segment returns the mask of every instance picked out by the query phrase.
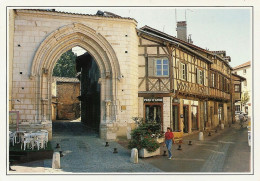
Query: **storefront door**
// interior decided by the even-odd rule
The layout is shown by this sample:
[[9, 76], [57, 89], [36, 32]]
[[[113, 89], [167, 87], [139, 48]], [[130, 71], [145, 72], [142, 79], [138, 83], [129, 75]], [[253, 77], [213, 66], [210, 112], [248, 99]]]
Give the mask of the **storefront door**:
[[183, 108], [183, 121], [184, 127], [183, 128], [183, 132], [188, 133], [188, 119], [189, 118], [188, 114], [189, 116], [188, 111], [189, 113], [188, 109], [188, 105], [184, 105]]
[[146, 123], [148, 121], [155, 121], [155, 122], [163, 124], [162, 123], [162, 106], [158, 104], [145, 104], [145, 119]]
[[223, 104], [219, 104], [218, 110], [218, 114], [219, 124], [221, 124], [224, 116], [223, 111]]
[[198, 107], [196, 106], [191, 106], [191, 110], [192, 122], [192, 130], [198, 130]]
[[173, 130], [174, 131], [179, 131], [180, 130], [179, 127], [179, 106], [177, 105], [173, 105], [172, 107], [173, 121], [173, 128], [172, 126]]

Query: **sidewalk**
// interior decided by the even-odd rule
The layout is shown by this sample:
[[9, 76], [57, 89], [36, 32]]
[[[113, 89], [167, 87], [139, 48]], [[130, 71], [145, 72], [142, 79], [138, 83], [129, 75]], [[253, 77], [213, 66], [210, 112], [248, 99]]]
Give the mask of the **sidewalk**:
[[[141, 160], [140, 159], [138, 164], [134, 164], [130, 162], [130, 150], [125, 149], [119, 144], [115, 142], [110, 142], [109, 147], [105, 147], [105, 141], [99, 138], [97, 134], [91, 131], [87, 131], [86, 127], [80, 123], [70, 122], [65, 123], [61, 123], [53, 124], [53, 133], [52, 147], [55, 148], [57, 143], [61, 144], [61, 149], [64, 155], [61, 159], [61, 169], [51, 169], [52, 159], [40, 161], [16, 165], [11, 166], [12, 170], [13, 169], [17, 171], [9, 171], [9, 174], [28, 173], [48, 173], [62, 174], [71, 173], [99, 173], [104, 172], [108, 173], [137, 172], [161, 172], [161, 170]], [[117, 147], [118, 153], [113, 153], [115, 147], [116, 149]]]
[[[247, 142], [247, 133], [246, 122], [243, 128], [240, 128], [240, 125], [236, 123], [231, 125], [231, 127], [228, 127], [223, 130], [220, 130], [216, 133], [213, 131], [209, 137], [208, 132], [204, 132], [204, 140], [199, 142], [198, 137], [198, 133], [187, 135], [183, 138], [182, 150], [178, 150], [178, 145], [173, 145], [172, 152], [173, 150], [173, 159], [169, 160], [167, 156], [162, 156], [151, 158], [145, 159], [145, 162], [151, 164], [165, 172], [179, 173], [188, 172], [193, 172], [206, 173], [210, 172], [219, 173], [233, 172], [237, 173], [242, 172], [250, 172], [250, 148]], [[166, 147], [162, 147], [161, 151], [162, 155], [164, 150], [167, 151]], [[188, 145], [189, 141], [192, 141], [192, 145]]]
[[[250, 148], [247, 143], [247, 131], [246, 124], [241, 129], [239, 124], [232, 124], [231, 128], [227, 127], [223, 130], [219, 130], [216, 134], [213, 130], [211, 136], [204, 132], [204, 141], [199, 141], [198, 136], [199, 132], [184, 136], [182, 146], [182, 150], [177, 150], [178, 145], [173, 145], [173, 159], [168, 161], [167, 156], [162, 156], [163, 152], [167, 150], [163, 145], [161, 148], [161, 155], [155, 157], [140, 159], [138, 164], [134, 164], [130, 162], [130, 151], [123, 146], [116, 142], [110, 142], [109, 147], [105, 147], [105, 141], [99, 138], [97, 134], [90, 131], [86, 131], [85, 127], [78, 123], [60, 123], [53, 126], [54, 133], [52, 143], [54, 149], [57, 143], [61, 144], [61, 149], [65, 157], [61, 157], [61, 169], [51, 169], [51, 160], [46, 160], [11, 166], [15, 171], [9, 171], [9, 174], [29, 173], [50, 174], [56, 174], [101, 173], [137, 173], [170, 172], [174, 173], [197, 172], [250, 172]], [[119, 153], [112, 153], [116, 147]], [[189, 141], [192, 141], [192, 145], [188, 145]]]

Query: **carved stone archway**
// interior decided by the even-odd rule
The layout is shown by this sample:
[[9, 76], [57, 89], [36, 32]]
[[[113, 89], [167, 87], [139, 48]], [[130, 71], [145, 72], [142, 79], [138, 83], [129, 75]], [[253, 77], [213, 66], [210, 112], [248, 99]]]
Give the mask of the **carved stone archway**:
[[120, 68], [116, 54], [109, 42], [100, 34], [91, 28], [79, 23], [73, 23], [57, 30], [52, 33], [42, 42], [35, 55], [33, 61], [31, 68], [31, 74], [30, 78], [35, 82], [35, 95], [36, 115], [36, 119], [41, 120], [46, 119], [51, 121], [51, 82], [52, 72], [55, 65], [60, 56], [67, 51], [75, 46], [79, 46], [86, 50], [95, 60], [99, 68], [101, 76], [101, 91], [100, 96], [101, 104], [101, 126], [106, 124], [108, 122], [110, 123], [116, 121], [117, 109], [117, 86], [118, 80], [121, 76]]

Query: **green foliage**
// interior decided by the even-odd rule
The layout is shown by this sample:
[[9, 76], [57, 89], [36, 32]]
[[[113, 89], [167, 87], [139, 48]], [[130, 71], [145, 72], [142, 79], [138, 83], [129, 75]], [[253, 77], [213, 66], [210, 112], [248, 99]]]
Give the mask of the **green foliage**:
[[160, 131], [161, 127], [159, 123], [153, 122], [148, 122], [146, 123], [140, 123], [138, 127], [136, 129], [132, 130], [131, 134], [132, 138], [129, 143], [128, 147], [129, 149], [136, 148], [139, 150], [143, 148], [145, 148], [148, 152], [152, 152], [159, 148], [160, 146], [160, 145], [156, 140], [156, 138], [161, 136], [161, 132]]
[[248, 102], [250, 98], [249, 93], [250, 92], [246, 91], [242, 93], [241, 99], [241, 103], [244, 105]]
[[62, 77], [72, 77], [70, 78], [76, 77], [76, 58], [77, 56], [71, 51], [73, 50], [68, 50], [70, 51], [65, 52], [60, 58], [57, 62], [54, 68], [53, 72], [53, 76]]

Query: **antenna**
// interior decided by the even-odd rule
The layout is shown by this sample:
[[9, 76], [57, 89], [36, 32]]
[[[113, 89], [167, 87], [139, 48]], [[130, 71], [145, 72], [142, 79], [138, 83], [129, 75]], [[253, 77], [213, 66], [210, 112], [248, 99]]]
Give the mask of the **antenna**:
[[[186, 11], [186, 9], [185, 10], [185, 20], [187, 23]], [[188, 11], [195, 12], [193, 10], [189, 9], [187, 9]]]
[[175, 20], [177, 24], [177, 9], [175, 9]]
[[185, 20], [187, 23], [186, 18], [186, 8], [185, 11]]

